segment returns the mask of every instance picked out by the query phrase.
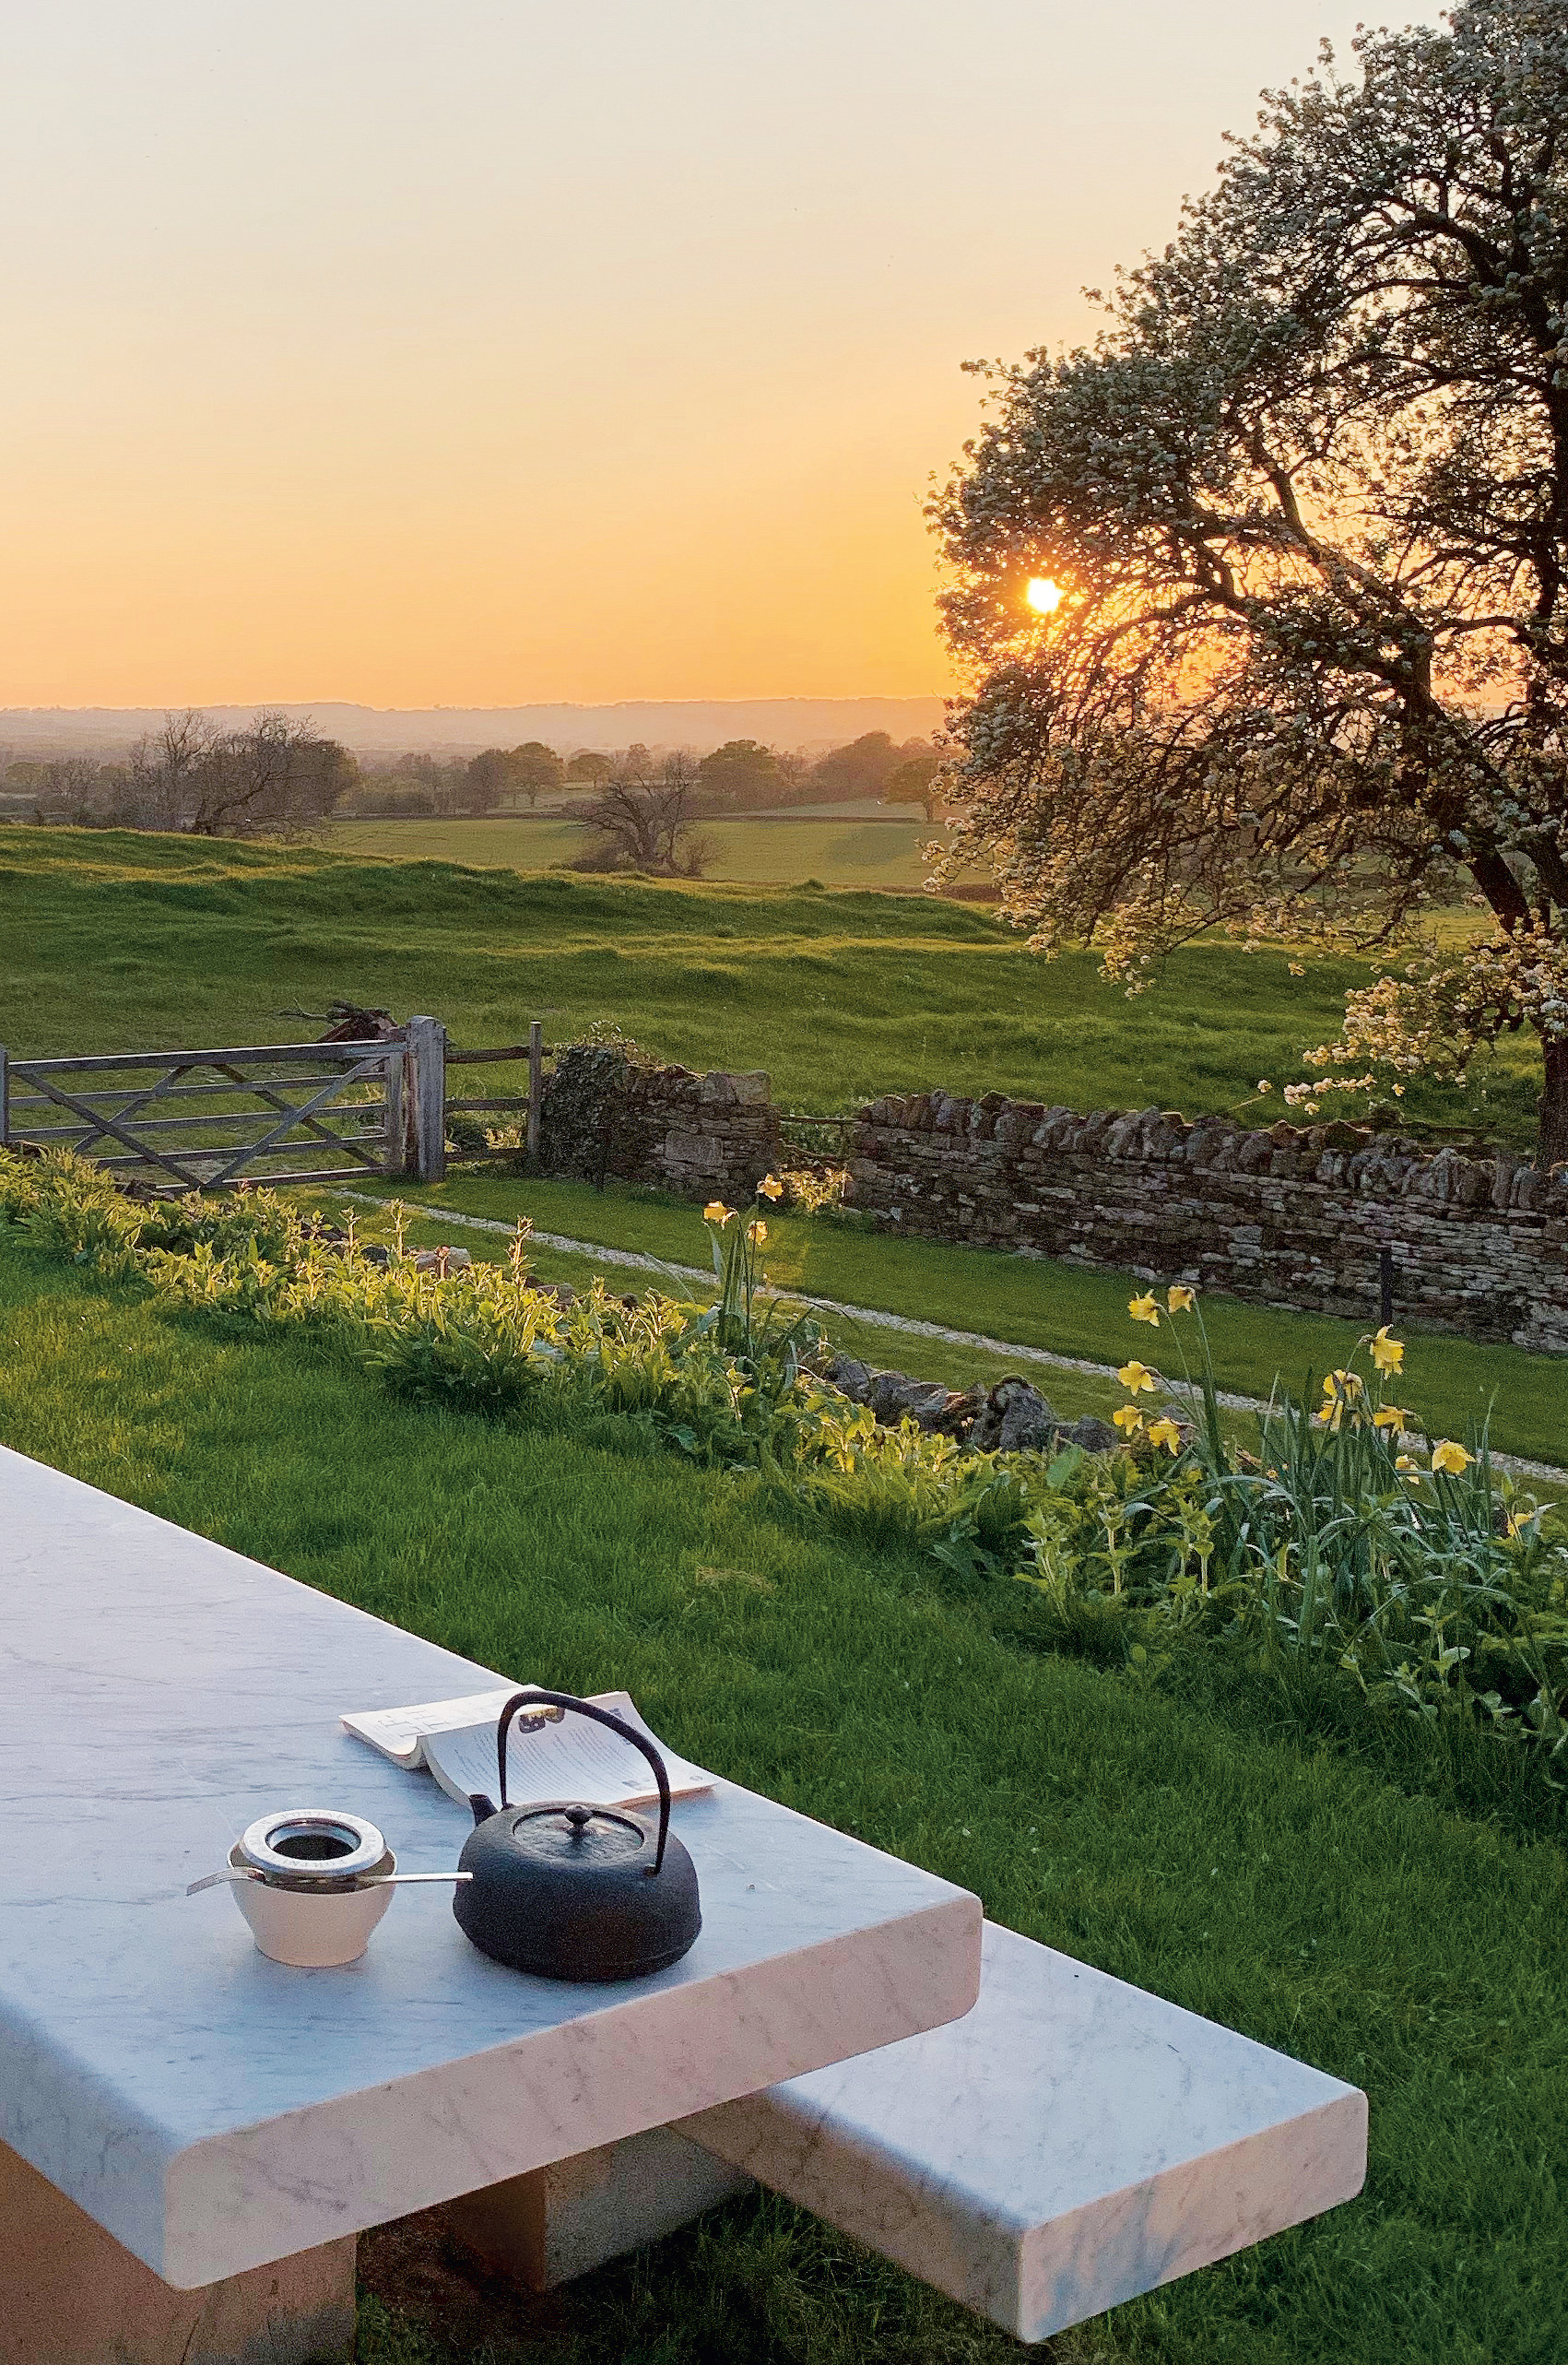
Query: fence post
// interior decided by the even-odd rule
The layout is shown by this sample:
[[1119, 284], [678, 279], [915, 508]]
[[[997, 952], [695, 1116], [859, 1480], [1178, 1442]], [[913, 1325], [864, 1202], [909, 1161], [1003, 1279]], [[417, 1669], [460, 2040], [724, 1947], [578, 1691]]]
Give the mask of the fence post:
[[0, 1044], [0, 1149], [7, 1148], [9, 1140], [8, 1115], [8, 1063], [6, 1047]]
[[446, 1032], [443, 1025], [430, 1015], [416, 1015], [408, 1021], [407, 1038], [413, 1067], [414, 1105], [417, 1178], [422, 1182], [439, 1182], [445, 1178], [444, 1078]]
[[530, 1171], [536, 1167], [539, 1154], [543, 1080], [542, 1068], [542, 1023], [535, 1019], [530, 1024], [528, 1062], [529, 1071], [528, 1101], [526, 1121], [526, 1158]]
[[404, 1087], [407, 1054], [405, 1047], [399, 1046], [387, 1058], [383, 1070], [385, 1141], [384, 1170], [389, 1176], [406, 1175], [408, 1170], [408, 1149], [404, 1105]]

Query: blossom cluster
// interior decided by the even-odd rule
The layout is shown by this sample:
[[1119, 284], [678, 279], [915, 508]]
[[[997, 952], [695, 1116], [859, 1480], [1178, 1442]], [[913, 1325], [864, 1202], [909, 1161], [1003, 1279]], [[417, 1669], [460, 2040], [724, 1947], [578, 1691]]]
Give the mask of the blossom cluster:
[[1431, 955], [1409, 964], [1403, 976], [1387, 975], [1348, 995], [1341, 1037], [1306, 1052], [1304, 1063], [1319, 1071], [1374, 1063], [1361, 1074], [1323, 1075], [1319, 1081], [1285, 1087], [1284, 1099], [1314, 1115], [1320, 1098], [1330, 1091], [1365, 1094], [1375, 1088], [1381, 1071], [1405, 1077], [1422, 1074], [1464, 1084], [1468, 1062], [1480, 1047], [1527, 1025], [1548, 1043], [1568, 1041], [1568, 943], [1544, 926], [1467, 946], [1457, 959]]

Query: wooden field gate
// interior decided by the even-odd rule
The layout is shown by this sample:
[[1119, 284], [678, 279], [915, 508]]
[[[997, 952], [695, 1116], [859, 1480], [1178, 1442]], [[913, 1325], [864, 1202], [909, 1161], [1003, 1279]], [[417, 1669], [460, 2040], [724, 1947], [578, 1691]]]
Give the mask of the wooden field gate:
[[[470, 1112], [507, 1112], [525, 1122], [528, 1163], [536, 1162], [545, 1056], [540, 1023], [532, 1023], [529, 1043], [469, 1051], [450, 1049], [444, 1026], [431, 1016], [416, 1016], [399, 1038], [16, 1059], [0, 1045], [0, 1146], [67, 1149], [159, 1191], [219, 1188], [240, 1182], [294, 1184], [396, 1177], [436, 1182], [446, 1174], [446, 1117]], [[527, 1061], [528, 1093], [446, 1100], [447, 1066]], [[485, 1151], [469, 1155], [514, 1158], [515, 1150]]]

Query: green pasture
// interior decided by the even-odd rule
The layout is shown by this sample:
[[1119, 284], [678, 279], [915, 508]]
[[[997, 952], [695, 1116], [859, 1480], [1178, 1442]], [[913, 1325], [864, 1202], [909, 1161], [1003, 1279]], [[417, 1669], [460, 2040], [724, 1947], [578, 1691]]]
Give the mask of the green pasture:
[[[713, 852], [704, 870], [707, 880], [784, 885], [813, 878], [827, 887], [877, 888], [918, 893], [929, 868], [919, 851], [934, 833], [915, 808], [909, 815], [857, 808], [853, 812], [785, 812], [720, 818], [694, 824], [696, 834]], [[585, 826], [573, 817], [518, 813], [472, 819], [357, 820], [327, 822], [320, 831], [324, 844], [344, 854], [439, 860], [534, 871], [575, 859], [589, 840]]]
[[[1284, 952], [1203, 943], [1176, 955], [1138, 999], [1103, 982], [1088, 953], [1043, 964], [983, 905], [882, 893], [612, 880], [141, 834], [9, 827], [0, 833], [0, 1038], [18, 1055], [256, 1042], [314, 1032], [290, 1011], [321, 1011], [334, 998], [442, 1016], [460, 1046], [518, 1040], [535, 1015], [557, 1043], [603, 1022], [690, 1066], [767, 1070], [785, 1106], [831, 1113], [890, 1089], [994, 1090], [1078, 1108], [1159, 1106], [1264, 1121], [1280, 1111], [1256, 1085], [1300, 1078], [1302, 1051], [1334, 1033], [1343, 991], [1363, 973], [1350, 961], [1317, 961], [1297, 978]], [[1412, 1117], [1475, 1117], [1500, 1138], [1530, 1142], [1537, 1085], [1528, 1045], [1519, 1041], [1480, 1080], [1468, 1112], [1447, 1094], [1412, 1090], [1405, 1107]]]
[[[624, 1683], [671, 1744], [702, 1762], [975, 1889], [992, 1917], [1365, 2087], [1371, 2098], [1371, 2176], [1360, 2200], [1068, 2335], [1052, 2349], [1060, 2365], [1539, 2365], [1568, 2353], [1568, 2047], [1562, 2010], [1568, 1959], [1568, 1891], [1554, 1800], [1522, 1784], [1524, 1756], [1458, 1723], [1347, 1719], [1320, 1697], [1209, 1660], [1140, 1682], [1040, 1650], [1025, 1587], [950, 1579], [902, 1552], [814, 1535], [772, 1506], [761, 1482], [692, 1468], [612, 1419], [570, 1433], [401, 1406], [292, 1341], [232, 1335], [34, 1255], [0, 1242], [0, 1439], [515, 1677], [587, 1688]], [[448, 2342], [367, 2293], [360, 2347], [370, 2365], [999, 2365], [1014, 2346], [775, 2200], [737, 2203], [692, 2231], [544, 2302], [513, 2340]]]

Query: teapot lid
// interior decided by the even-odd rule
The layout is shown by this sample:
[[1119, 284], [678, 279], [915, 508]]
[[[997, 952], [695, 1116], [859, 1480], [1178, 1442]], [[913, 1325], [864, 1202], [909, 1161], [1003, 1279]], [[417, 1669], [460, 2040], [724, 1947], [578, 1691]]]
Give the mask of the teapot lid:
[[555, 1862], [564, 1869], [594, 1871], [619, 1868], [647, 1847], [650, 1835], [645, 1826], [629, 1815], [604, 1806], [578, 1803], [544, 1803], [511, 1814], [511, 1837], [533, 1859]]

